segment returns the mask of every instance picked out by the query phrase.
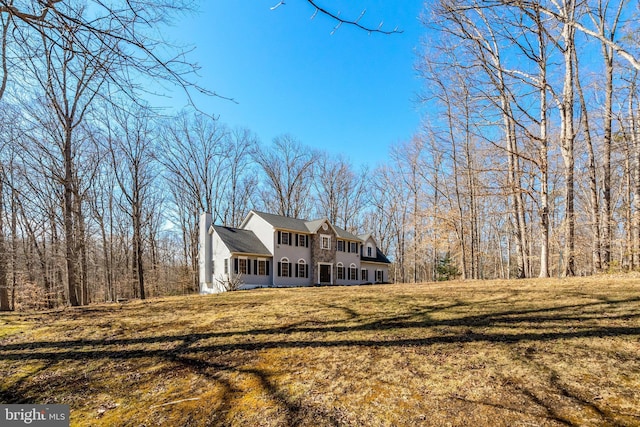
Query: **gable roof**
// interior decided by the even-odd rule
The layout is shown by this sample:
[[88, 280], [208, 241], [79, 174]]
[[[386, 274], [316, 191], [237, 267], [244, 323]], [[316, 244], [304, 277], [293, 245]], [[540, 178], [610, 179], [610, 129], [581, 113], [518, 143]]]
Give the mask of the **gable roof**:
[[345, 240], [357, 241], [361, 241], [362, 239], [343, 229], [337, 226], [334, 226], [334, 228], [338, 237]]
[[[369, 238], [373, 238], [372, 233], [368, 233], [360, 235], [357, 237], [364, 242], [366, 242]], [[375, 239], [374, 242], [375, 244]]]
[[[339, 238], [347, 240], [360, 241], [361, 239], [354, 235], [330, 223], [327, 218], [323, 218], [309, 221], [272, 214], [252, 210], [249, 215], [252, 213], [262, 218], [272, 226], [277, 229], [305, 233], [316, 233], [322, 224], [326, 222], [329, 226], [333, 228], [336, 234]], [[246, 217], [241, 226], [243, 228], [249, 216]]]
[[231, 253], [241, 253], [257, 255], [273, 256], [269, 251], [253, 232], [253, 231], [215, 225], [211, 227], [215, 233], [217, 233], [222, 241]]
[[296, 231], [305, 233], [309, 233], [309, 230], [306, 225], [306, 221], [298, 219], [272, 214], [252, 210], [242, 224], [241, 227], [243, 227], [252, 213], [262, 218], [272, 226], [278, 229], [282, 229], [290, 231]]
[[328, 220], [327, 218], [320, 218], [322, 219], [318, 219], [310, 221], [305, 221], [305, 225], [309, 231], [309, 232], [314, 233], [316, 233], [324, 223], [328, 224], [331, 227], [335, 229]]

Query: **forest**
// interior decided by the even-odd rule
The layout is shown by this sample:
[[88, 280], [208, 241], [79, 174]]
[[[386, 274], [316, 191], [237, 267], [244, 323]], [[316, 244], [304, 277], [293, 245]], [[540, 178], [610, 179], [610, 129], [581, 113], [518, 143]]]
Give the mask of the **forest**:
[[[237, 227], [251, 208], [299, 218], [324, 217], [353, 233], [373, 232], [381, 249], [392, 259], [391, 277], [398, 283], [417, 283], [451, 278], [480, 279], [587, 275], [640, 269], [640, 117], [638, 75], [640, 71], [639, 4], [633, 1], [578, 0], [442, 0], [427, 2], [421, 18], [426, 32], [416, 58], [416, 72], [425, 85], [418, 97], [424, 117], [411, 140], [391, 144], [385, 163], [359, 167], [343, 156], [317, 150], [288, 133], [264, 143], [250, 128], [229, 128], [223, 119], [191, 107], [171, 115], [144, 102], [142, 77], [181, 87], [186, 92], [221, 96], [192, 82], [196, 66], [188, 62], [188, 53], [163, 42], [156, 30], [191, 2], [179, 0], [154, 0], [105, 3], [44, 0], [36, 2], [0, 1], [1, 43], [0, 106], [0, 310], [43, 309], [136, 298], [197, 292], [197, 227], [199, 213], [211, 212], [217, 224]], [[343, 23], [371, 31], [357, 20], [349, 21], [309, 1], [310, 6]]]

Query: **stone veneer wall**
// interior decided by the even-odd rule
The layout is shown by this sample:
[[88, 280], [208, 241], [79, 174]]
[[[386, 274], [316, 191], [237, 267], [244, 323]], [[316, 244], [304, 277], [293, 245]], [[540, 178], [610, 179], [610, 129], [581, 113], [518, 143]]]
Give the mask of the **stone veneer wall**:
[[[319, 283], [318, 263], [332, 263], [333, 267], [331, 273], [334, 284], [336, 280], [336, 269], [337, 237], [332, 229], [329, 225], [325, 231], [321, 226], [318, 230], [316, 234], [311, 235], [310, 245], [311, 249], [311, 267], [310, 271], [312, 275], [312, 283]], [[321, 235], [327, 235], [331, 236], [331, 249], [327, 250], [321, 248]]]

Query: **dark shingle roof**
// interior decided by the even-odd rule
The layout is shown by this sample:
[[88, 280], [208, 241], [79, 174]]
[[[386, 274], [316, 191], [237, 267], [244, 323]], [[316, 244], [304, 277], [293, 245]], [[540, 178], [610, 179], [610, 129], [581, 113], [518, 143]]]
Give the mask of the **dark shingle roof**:
[[334, 226], [334, 230], [335, 229], [338, 236], [342, 239], [354, 241], [361, 241], [362, 239], [345, 230], [344, 230], [337, 226]]
[[219, 236], [231, 253], [244, 253], [258, 255], [273, 256], [269, 251], [253, 232], [253, 231], [221, 226], [212, 226], [214, 230]]
[[[327, 218], [323, 218], [310, 221], [286, 217], [278, 215], [255, 211], [252, 212], [261, 217], [275, 228], [306, 233], [315, 233], [323, 222], [328, 222]], [[358, 237], [334, 225], [332, 225], [339, 237], [346, 240], [361, 241]]]
[[307, 233], [310, 231], [306, 225], [307, 221], [299, 219], [291, 218], [278, 215], [261, 212], [253, 210], [254, 213], [262, 218], [274, 227], [274, 228], [287, 230], [292, 231], [297, 231]]
[[362, 262], [368, 262], [385, 263], [389, 264], [390, 262], [388, 259], [382, 252], [379, 248], [376, 248], [376, 257], [368, 257], [362, 256], [361, 259]]

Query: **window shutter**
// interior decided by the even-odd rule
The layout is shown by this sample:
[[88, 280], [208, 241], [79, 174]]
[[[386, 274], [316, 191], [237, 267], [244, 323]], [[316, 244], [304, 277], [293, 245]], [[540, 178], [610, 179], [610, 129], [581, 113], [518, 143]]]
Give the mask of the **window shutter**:
[[308, 249], [309, 245], [309, 236], [307, 235], [305, 239], [305, 247], [307, 247]]
[[258, 260], [256, 260], [258, 259], [254, 260], [254, 274], [256, 274], [256, 276], [259, 272], [258, 265]]
[[292, 233], [288, 233], [289, 235], [289, 240], [288, 238], [289, 246], [292, 246]]
[[309, 265], [307, 264], [305, 264], [305, 278], [308, 278], [309, 276]]
[[281, 270], [282, 272], [281, 264], [283, 263], [279, 262], [277, 264], [277, 274], [280, 278], [281, 274]]
[[247, 274], [251, 275], [251, 261], [247, 259], [246, 263], [247, 265]]
[[298, 243], [299, 237], [299, 236], [297, 233], [295, 236], [295, 246], [299, 246], [299, 241]]
[[234, 273], [237, 274], [238, 274], [238, 258], [234, 258]]
[[292, 277], [291, 271], [292, 269], [292, 263], [289, 263], [289, 273], [288, 277]]
[[296, 264], [295, 275], [296, 279], [297, 278], [299, 274], [298, 270], [299, 268], [299, 264]]
[[265, 260], [266, 271], [265, 269], [266, 275], [270, 275], [269, 268], [270, 263], [268, 259], [266, 262]]
[[278, 231], [277, 234], [277, 242], [279, 246], [281, 243], [281, 231]]

